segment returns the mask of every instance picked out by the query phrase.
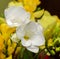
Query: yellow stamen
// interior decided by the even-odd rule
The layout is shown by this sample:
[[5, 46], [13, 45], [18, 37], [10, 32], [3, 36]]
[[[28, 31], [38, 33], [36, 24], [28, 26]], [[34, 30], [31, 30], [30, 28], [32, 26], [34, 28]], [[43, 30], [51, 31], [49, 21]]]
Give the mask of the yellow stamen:
[[27, 40], [30, 38], [28, 36], [24, 36], [24, 39]]

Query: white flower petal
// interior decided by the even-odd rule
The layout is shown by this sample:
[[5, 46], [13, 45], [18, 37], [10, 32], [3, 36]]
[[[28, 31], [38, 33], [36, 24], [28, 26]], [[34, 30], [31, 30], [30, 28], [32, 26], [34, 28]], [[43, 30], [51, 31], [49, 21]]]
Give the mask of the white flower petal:
[[16, 33], [12, 35], [11, 39], [13, 42], [17, 42], [18, 44], [19, 39], [17, 38]]
[[[12, 26], [10, 27], [16, 26], [20, 26], [21, 24], [28, 23], [30, 20], [29, 21], [30, 17], [30, 13], [26, 12], [23, 7], [16, 6], [12, 6], [6, 9], [5, 10], [5, 17], [8, 25]], [[10, 23], [8, 21], [9, 19]]]
[[21, 41], [23, 46], [30, 46], [31, 44], [31, 40], [25, 40], [24, 35], [25, 37], [25, 33], [24, 28], [26, 26], [21, 25], [23, 26], [18, 27], [16, 31], [16, 32], [18, 39], [22, 40]]
[[34, 46], [29, 46], [31, 47], [27, 47], [27, 50], [32, 51], [30, 52], [38, 53], [39, 49], [38, 47]]
[[23, 25], [19, 27], [17, 27], [16, 32], [18, 39], [22, 39], [24, 36], [25, 35], [24, 26]]
[[45, 39], [43, 35], [41, 34], [39, 35], [37, 35], [31, 38], [32, 42], [32, 45], [36, 46], [40, 46], [44, 44], [45, 43]]
[[[39, 25], [40, 24], [38, 24], [34, 22], [30, 22], [24, 26], [21, 26], [17, 29], [16, 34], [17, 32], [17, 36], [20, 40], [21, 38], [21, 42], [23, 46], [27, 47], [32, 45], [35, 46], [39, 46], [44, 44], [45, 43], [45, 39], [42, 32], [43, 32]], [[26, 35], [26, 36], [30, 38], [27, 40], [25, 40], [24, 36]], [[34, 50], [34, 49], [33, 48], [33, 50]]]
[[39, 35], [43, 32], [43, 29], [41, 25], [35, 22], [31, 22], [33, 21], [30, 22], [26, 25], [24, 29], [26, 30], [24, 31], [28, 33], [26, 34], [32, 37], [32, 35], [40, 34]]
[[43, 31], [43, 26], [42, 28], [41, 24], [37, 23], [38, 25], [38, 31], [39, 29], [42, 33]]
[[37, 24], [36, 23], [31, 21], [31, 22], [28, 23], [25, 27], [25, 31], [29, 31], [35, 33], [37, 30]]
[[21, 41], [22, 45], [26, 47], [30, 46], [31, 44], [31, 40], [25, 40], [24, 37]]

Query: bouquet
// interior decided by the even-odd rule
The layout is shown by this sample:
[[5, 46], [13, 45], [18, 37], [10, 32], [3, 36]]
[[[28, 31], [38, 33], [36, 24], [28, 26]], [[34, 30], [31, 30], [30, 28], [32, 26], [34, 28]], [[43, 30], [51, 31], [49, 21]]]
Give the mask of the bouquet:
[[60, 22], [59, 18], [55, 15], [52, 16], [48, 11], [40, 8], [41, 1], [37, 0], [16, 0], [18, 1], [12, 0], [14, 1], [9, 2], [7, 7], [4, 11], [4, 15], [0, 17], [0, 59], [46, 59], [46, 57], [50, 57], [48, 58], [56, 56], [58, 58], [60, 58]]

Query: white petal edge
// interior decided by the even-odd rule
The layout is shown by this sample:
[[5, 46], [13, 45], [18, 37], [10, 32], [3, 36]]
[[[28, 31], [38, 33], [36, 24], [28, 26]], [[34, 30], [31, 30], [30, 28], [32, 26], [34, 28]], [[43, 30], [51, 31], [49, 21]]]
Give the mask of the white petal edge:
[[20, 40], [24, 37], [25, 33], [24, 28], [26, 26], [22, 25], [16, 28], [16, 34], [19, 40], [20, 38]]
[[41, 34], [39, 35], [35, 35], [35, 36], [31, 38], [32, 42], [32, 45], [36, 46], [40, 46], [45, 44], [45, 39], [43, 35]]
[[[18, 7], [20, 6], [16, 7], [18, 6], [12, 6], [9, 8], [5, 9], [5, 12], [4, 12], [7, 23], [9, 25], [12, 27], [17, 26], [21, 26], [18, 24], [22, 24], [30, 22], [27, 20], [30, 20], [30, 13], [26, 12], [23, 7]], [[13, 23], [14, 19], [15, 21], [20, 20], [22, 22], [17, 22]], [[8, 22], [9, 21], [11, 22]]]
[[29, 46], [31, 47], [27, 47], [27, 51], [28, 50], [34, 53], [38, 53], [39, 52], [39, 48], [35, 46]]
[[21, 40], [22, 45], [26, 47], [32, 46], [31, 45], [31, 40], [25, 40], [23, 37]]

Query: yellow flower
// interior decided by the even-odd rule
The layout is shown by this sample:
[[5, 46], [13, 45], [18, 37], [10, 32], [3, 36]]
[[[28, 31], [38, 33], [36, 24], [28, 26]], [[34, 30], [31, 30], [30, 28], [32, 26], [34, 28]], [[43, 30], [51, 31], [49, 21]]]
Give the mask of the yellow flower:
[[40, 18], [44, 13], [44, 9], [37, 11], [33, 13], [33, 14], [35, 18]]
[[1, 32], [3, 37], [5, 40], [9, 38], [10, 35], [9, 34], [7, 31], [8, 31], [9, 27], [7, 24], [3, 23], [2, 25], [1, 23], [0, 30]]
[[53, 39], [49, 38], [51, 39], [48, 39], [48, 46], [53, 46]]
[[55, 49], [57, 53], [58, 52], [60, 51], [60, 47], [56, 47]]
[[8, 39], [7, 44], [9, 46], [11, 46], [12, 42], [11, 44], [11, 39]]
[[16, 30], [16, 28], [14, 26], [13, 28], [9, 28], [8, 31], [10, 34], [15, 32]]
[[16, 43], [12, 43], [10, 47], [9, 45], [7, 51], [8, 49], [8, 55], [11, 55], [14, 51], [17, 44]]
[[40, 23], [44, 29], [44, 34], [46, 39], [48, 39], [52, 36], [53, 30], [57, 22], [57, 18], [55, 16], [51, 16], [48, 12], [44, 12], [44, 13], [43, 17], [39, 20], [38, 19], [38, 23]]
[[43, 49], [45, 48], [45, 45], [43, 45], [38, 48]]
[[0, 51], [2, 51], [4, 47], [4, 43], [3, 45], [4, 41], [2, 35], [0, 33]]
[[17, 47], [16, 52], [15, 50], [15, 54], [18, 54], [20, 52], [21, 48], [22, 47]]
[[44, 13], [44, 9], [31, 13], [31, 17], [30, 20], [35, 22], [37, 17], [37, 21]]
[[2, 34], [6, 33], [8, 31], [9, 27], [7, 24], [3, 23], [2, 23], [0, 27], [0, 32], [1, 30]]
[[0, 26], [0, 30], [4, 39], [6, 40], [10, 38], [10, 36], [14, 31], [15, 33], [16, 28], [10, 28], [6, 23], [2, 23]]
[[10, 56], [5, 59], [12, 59], [12, 55], [10, 55]]
[[14, 42], [13, 41], [12, 46], [14, 48], [14, 50], [17, 44]]
[[18, 1], [23, 3], [24, 7], [27, 11], [31, 12], [35, 11], [37, 7], [41, 2], [38, 0], [18, 0]]
[[14, 51], [13, 47], [10, 47], [9, 45], [8, 50], [8, 55], [11, 55]]
[[58, 16], [54, 15], [54, 16], [57, 20], [58, 24], [60, 22], [60, 18], [59, 20]]
[[1, 52], [0, 53], [0, 59], [5, 59], [5, 55]]
[[12, 6], [23, 6], [22, 2], [11, 1], [8, 5], [9, 7]]

